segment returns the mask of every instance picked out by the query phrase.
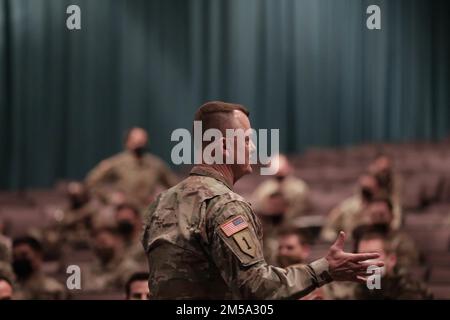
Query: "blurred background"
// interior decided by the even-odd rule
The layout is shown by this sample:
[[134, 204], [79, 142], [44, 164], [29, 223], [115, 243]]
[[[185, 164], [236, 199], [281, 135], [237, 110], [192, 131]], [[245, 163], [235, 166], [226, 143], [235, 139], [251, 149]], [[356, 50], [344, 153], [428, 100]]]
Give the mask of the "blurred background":
[[[120, 150], [124, 129], [134, 125], [144, 126], [149, 132], [151, 149], [166, 160], [170, 159], [170, 133], [176, 128], [190, 128], [194, 110], [205, 101], [215, 99], [242, 103], [250, 109], [254, 128], [281, 128], [281, 147], [285, 153], [300, 152], [311, 146], [339, 146], [374, 141], [436, 140], [449, 133], [449, 1], [401, 0], [397, 1], [315, 0], [251, 0], [245, 1], [169, 0], [102, 0], [96, 1], [34, 0], [0, 0], [0, 7], [0, 131], [0, 188], [5, 189], [50, 186], [61, 177], [80, 179], [98, 160]], [[379, 4], [382, 14], [382, 30], [366, 29], [366, 8], [371, 4]], [[81, 30], [69, 31], [66, 27], [66, 7], [75, 3], [81, 7]]]
[[[149, 151], [160, 158], [150, 162], [159, 164], [148, 173], [151, 181], [146, 204], [160, 191], [186, 176], [187, 169], [174, 166], [170, 160], [172, 130], [178, 128], [191, 129], [194, 111], [207, 100], [220, 100], [241, 103], [249, 109], [253, 128], [280, 128], [280, 150], [288, 156], [288, 174], [301, 180], [308, 192], [308, 209], [298, 209], [295, 226], [308, 229], [314, 240], [309, 258], [323, 254], [330, 240], [321, 232], [337, 214], [332, 214], [349, 196], [360, 195], [361, 179], [365, 175], [378, 178], [387, 161], [390, 174], [401, 176], [402, 189], [394, 195], [402, 200], [392, 201], [392, 186], [387, 188], [389, 200], [403, 213], [394, 217], [394, 229], [410, 233], [419, 252], [412, 271], [415, 278], [429, 285], [436, 297], [450, 298], [450, 148], [450, 94], [450, 2], [443, 0], [276, 0], [13, 0], [0, 0], [0, 234], [9, 239], [9, 260], [13, 260], [12, 239], [26, 235], [38, 240], [39, 246], [27, 237], [15, 244], [41, 253], [44, 271], [65, 283], [64, 267], [69, 263], [86, 264], [94, 274], [103, 267], [89, 265], [101, 248], [124, 250], [123, 236], [116, 227], [121, 220], [127, 220], [139, 229], [140, 212], [146, 206], [129, 199], [135, 185], [117, 187], [102, 180], [102, 189], [97, 184], [103, 174], [100, 161], [122, 151], [146, 140], [145, 133], [125, 134], [130, 127], [141, 127], [147, 132]], [[122, 296], [125, 280], [103, 280], [83, 298]], [[252, 191], [265, 180], [253, 174], [237, 184], [236, 190], [250, 199], [265, 202]], [[68, 30], [66, 8], [74, 3], [81, 8], [81, 30]], [[368, 30], [366, 8], [374, 4], [381, 8], [381, 30]], [[268, 193], [273, 209], [260, 211], [287, 212], [280, 189]], [[116, 159], [107, 163], [122, 173], [128, 166]], [[366, 211], [368, 200], [363, 198], [353, 213]], [[145, 272], [145, 259], [138, 258], [136, 270]]]

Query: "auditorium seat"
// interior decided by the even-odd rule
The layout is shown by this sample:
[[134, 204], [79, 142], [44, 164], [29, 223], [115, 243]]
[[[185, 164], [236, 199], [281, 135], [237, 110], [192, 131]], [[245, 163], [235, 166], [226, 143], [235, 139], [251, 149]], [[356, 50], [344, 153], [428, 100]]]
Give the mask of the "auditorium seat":
[[442, 220], [443, 216], [442, 213], [432, 208], [426, 210], [420, 211], [420, 213], [414, 212], [409, 213], [408, 211], [404, 211], [408, 213], [405, 214], [404, 221], [405, 228], [409, 230], [429, 230], [433, 228], [437, 228], [442, 226]]
[[15, 236], [27, 234], [31, 228], [38, 228], [46, 226], [47, 222], [44, 215], [41, 210], [35, 207], [25, 206], [2, 206], [0, 209], [1, 217], [9, 221], [11, 225], [11, 235]]
[[450, 253], [448, 252], [425, 252], [425, 258], [427, 263], [432, 266], [450, 268]]
[[432, 284], [443, 284], [450, 285], [450, 269], [448, 264], [447, 266], [443, 267], [433, 267], [431, 270], [429, 278], [429, 283]]
[[429, 277], [429, 268], [426, 266], [413, 266], [408, 269], [408, 271], [412, 278], [416, 279], [420, 281], [427, 281]]
[[449, 252], [450, 248], [450, 230], [447, 226], [447, 228], [440, 228], [426, 229], [421, 231], [417, 231], [409, 234], [416, 240], [416, 244], [426, 252], [431, 252], [429, 253], [438, 252]]
[[32, 203], [36, 206], [52, 206], [63, 207], [67, 204], [67, 200], [64, 194], [57, 192], [53, 190], [31, 190], [26, 192], [27, 197], [31, 203]]
[[28, 205], [26, 197], [26, 195], [24, 192], [14, 191], [9, 192], [7, 191], [1, 191], [0, 194], [0, 207], [5, 206], [21, 206]]
[[430, 285], [428, 288], [433, 295], [434, 297], [434, 299], [450, 299], [450, 285]]

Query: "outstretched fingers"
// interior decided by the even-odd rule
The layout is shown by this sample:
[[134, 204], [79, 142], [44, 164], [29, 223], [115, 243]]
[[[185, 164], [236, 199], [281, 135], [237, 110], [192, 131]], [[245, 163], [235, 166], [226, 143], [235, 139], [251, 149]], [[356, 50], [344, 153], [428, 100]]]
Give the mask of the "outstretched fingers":
[[351, 254], [351, 255], [350, 259], [354, 262], [361, 262], [367, 260], [372, 260], [377, 259], [381, 256], [380, 255], [379, 253], [358, 253], [354, 254]]

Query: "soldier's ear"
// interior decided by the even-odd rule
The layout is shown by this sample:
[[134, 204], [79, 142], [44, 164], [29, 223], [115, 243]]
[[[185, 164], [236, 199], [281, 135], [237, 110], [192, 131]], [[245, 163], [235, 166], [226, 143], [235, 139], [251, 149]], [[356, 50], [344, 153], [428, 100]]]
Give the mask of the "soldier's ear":
[[394, 253], [390, 253], [392, 254], [388, 254], [386, 258], [387, 261], [385, 261], [385, 265], [387, 265], [387, 264], [392, 268], [394, 268], [397, 264], [397, 255]]
[[309, 257], [307, 256], [309, 256], [311, 252], [311, 248], [309, 244], [305, 244], [303, 245], [303, 249], [305, 256]]

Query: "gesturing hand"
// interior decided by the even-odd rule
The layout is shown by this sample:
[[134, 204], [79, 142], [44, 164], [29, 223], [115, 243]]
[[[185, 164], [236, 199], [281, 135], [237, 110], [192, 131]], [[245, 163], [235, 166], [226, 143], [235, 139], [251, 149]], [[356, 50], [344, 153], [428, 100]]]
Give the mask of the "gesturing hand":
[[372, 265], [381, 267], [385, 264], [381, 261], [373, 261], [367, 262], [366, 260], [378, 259], [381, 256], [377, 253], [362, 253], [356, 254], [348, 253], [343, 251], [345, 239], [345, 233], [341, 231], [335, 243], [331, 246], [326, 258], [328, 262], [330, 275], [334, 281], [347, 281], [366, 282], [367, 268]]

